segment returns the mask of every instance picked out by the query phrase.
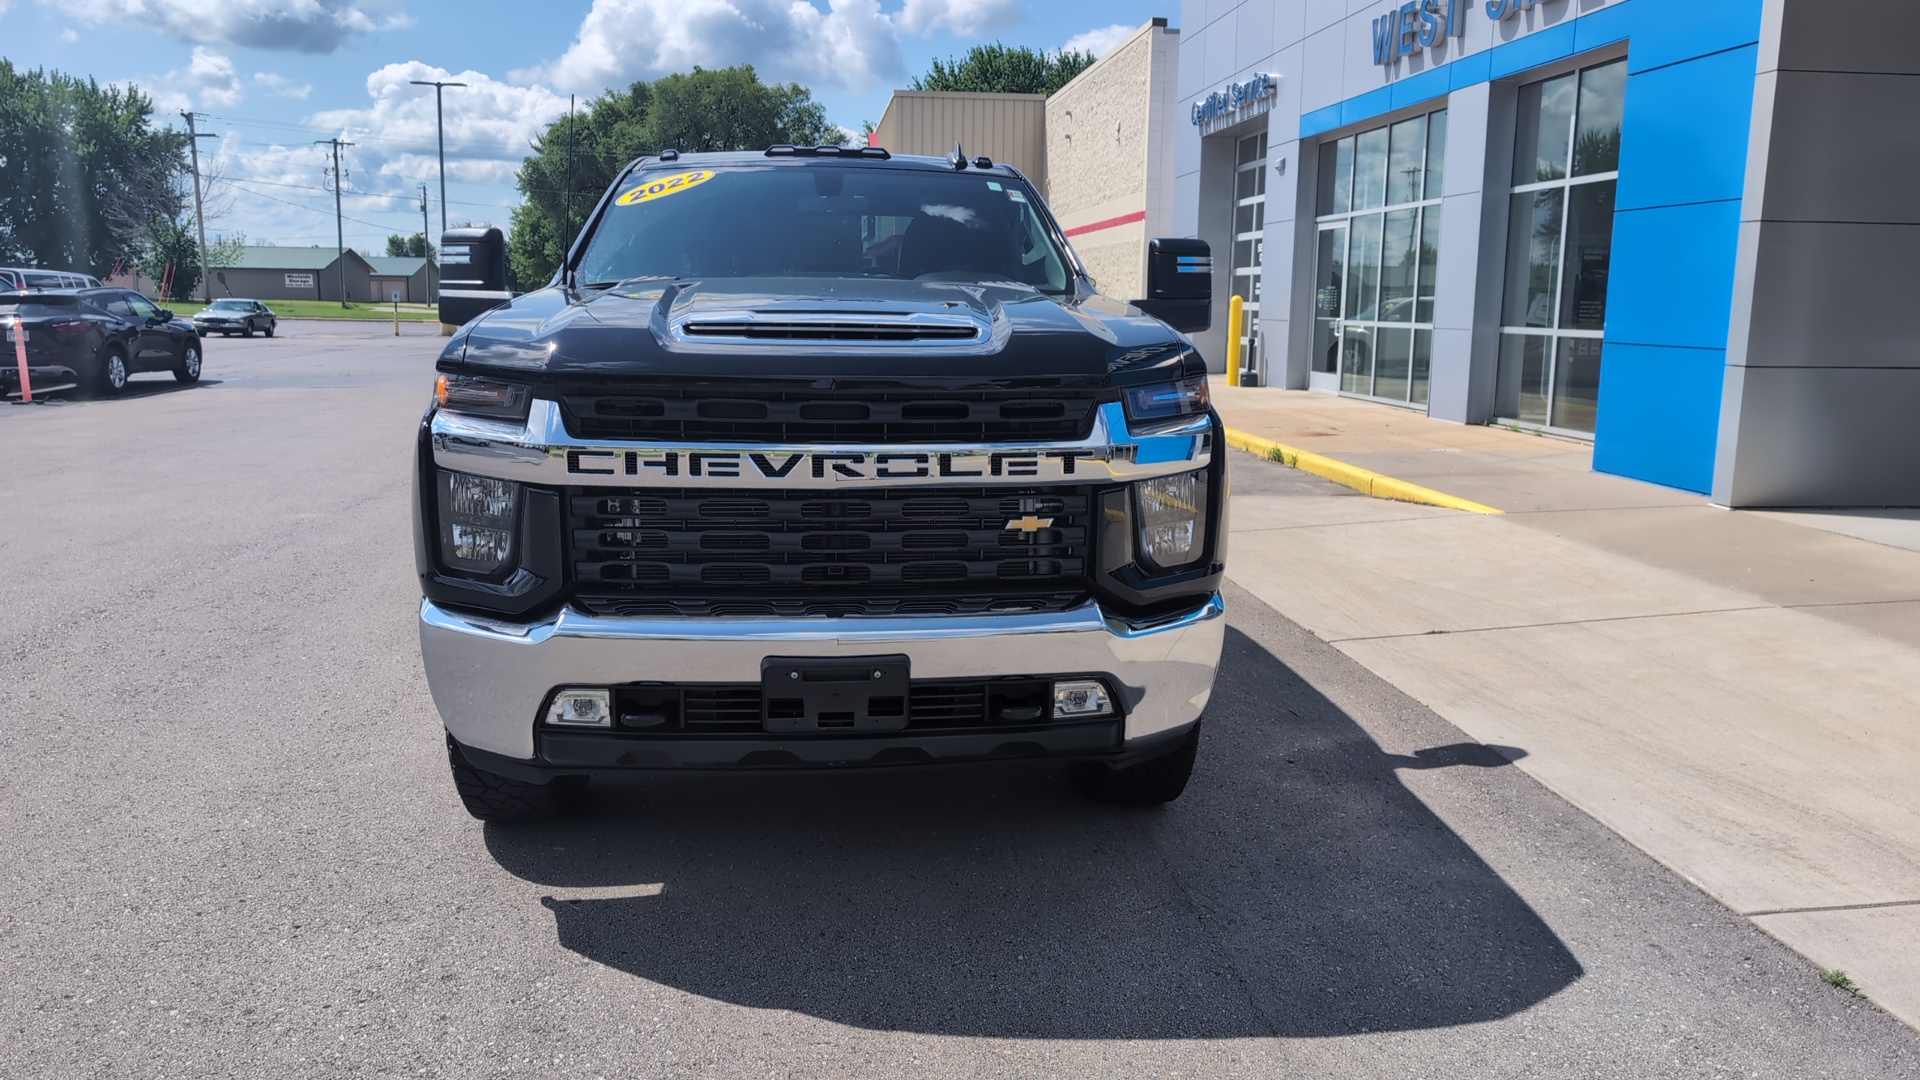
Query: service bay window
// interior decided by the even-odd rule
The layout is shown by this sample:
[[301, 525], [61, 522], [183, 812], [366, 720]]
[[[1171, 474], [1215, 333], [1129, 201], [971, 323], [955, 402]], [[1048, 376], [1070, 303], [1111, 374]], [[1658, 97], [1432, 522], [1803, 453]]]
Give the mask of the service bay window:
[[1626, 73], [1624, 59], [1522, 86], [1519, 91], [1495, 410], [1498, 420], [1587, 434], [1595, 427]]
[[1313, 370], [1324, 375], [1338, 374], [1340, 392], [1418, 406], [1427, 404], [1447, 119], [1444, 108], [1325, 143], [1319, 152]]

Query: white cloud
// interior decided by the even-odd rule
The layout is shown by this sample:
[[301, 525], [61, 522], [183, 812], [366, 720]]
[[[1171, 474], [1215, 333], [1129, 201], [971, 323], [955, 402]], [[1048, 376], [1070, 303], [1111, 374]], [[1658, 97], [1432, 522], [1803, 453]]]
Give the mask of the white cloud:
[[945, 30], [962, 37], [989, 37], [1002, 33], [1021, 19], [1021, 0], [907, 0], [894, 21], [901, 30], [924, 36], [930, 35], [937, 30]]
[[329, 110], [312, 115], [305, 123], [360, 143], [355, 155], [373, 164], [377, 173], [412, 181], [437, 176], [435, 97], [432, 88], [411, 86], [410, 79], [467, 82], [467, 87], [444, 90], [448, 179], [473, 182], [510, 183], [533, 138], [567, 108], [567, 99], [542, 86], [516, 86], [475, 71], [454, 73], [416, 61], [386, 65], [367, 77], [367, 91], [373, 102], [368, 108]]
[[187, 75], [192, 85], [197, 88], [200, 103], [213, 107], [227, 107], [240, 103], [246, 96], [230, 57], [212, 52], [203, 46], [194, 46]]
[[1107, 26], [1093, 29], [1080, 33], [1069, 39], [1063, 47], [1063, 51], [1084, 51], [1093, 53], [1096, 58], [1103, 57], [1115, 47], [1130, 37], [1139, 29], [1139, 25], [1125, 24], [1112, 24]]
[[255, 83], [264, 87], [276, 95], [303, 100], [310, 96], [312, 89], [311, 84], [292, 85], [284, 76], [270, 72], [256, 72], [252, 78]]
[[795, 80], [814, 86], [836, 86], [859, 94], [900, 76], [903, 70], [895, 22], [880, 10], [878, 0], [829, 0], [826, 12], [809, 0], [596, 0], [567, 51], [545, 70], [519, 73], [522, 78], [544, 77], [560, 88], [589, 93], [700, 66], [712, 68], [750, 62], [767, 81]]
[[187, 42], [328, 54], [356, 36], [410, 25], [400, 0], [194, 0], [40, 0], [44, 5], [58, 7], [62, 16], [88, 26], [110, 26], [135, 32], [158, 32]]
[[70, 27], [62, 29], [60, 36], [63, 41], [71, 43], [79, 41], [79, 36], [77, 32]]

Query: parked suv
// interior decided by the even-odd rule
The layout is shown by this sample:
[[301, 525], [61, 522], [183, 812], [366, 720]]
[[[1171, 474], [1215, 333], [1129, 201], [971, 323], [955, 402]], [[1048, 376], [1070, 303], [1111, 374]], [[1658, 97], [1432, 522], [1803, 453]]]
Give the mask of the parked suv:
[[[25, 332], [30, 384], [35, 393], [75, 387], [97, 394], [114, 394], [123, 389], [130, 375], [148, 371], [171, 371], [179, 382], [190, 383], [200, 379], [202, 364], [201, 339], [191, 324], [133, 291], [111, 288], [69, 290], [0, 291], [0, 319], [11, 355], [17, 333]], [[0, 390], [13, 397], [21, 393], [18, 369], [10, 354], [0, 366]]]
[[543, 816], [591, 776], [641, 769], [762, 769], [908, 765], [1040, 757], [1066, 760], [1080, 789], [1098, 799], [1147, 804], [1176, 799], [1189, 779], [1223, 641], [1226, 463], [1201, 356], [1177, 328], [1206, 327], [1212, 262], [1199, 240], [1152, 241], [1147, 300], [1102, 298], [1035, 189], [1018, 170], [983, 159], [890, 157], [884, 150], [775, 147], [762, 154], [674, 155], [639, 160], [618, 175], [551, 284], [466, 323], [443, 348], [435, 397], [418, 430], [415, 519], [423, 664], [445, 727], [454, 783], [471, 814], [491, 821]]
[[102, 283], [92, 275], [32, 268], [0, 268], [0, 289], [13, 290], [84, 288], [99, 287]]
[[237, 333], [250, 338], [257, 330], [272, 338], [277, 324], [277, 316], [262, 301], [239, 298], [225, 298], [216, 300], [192, 317], [192, 325], [200, 334], [219, 333], [226, 337]]

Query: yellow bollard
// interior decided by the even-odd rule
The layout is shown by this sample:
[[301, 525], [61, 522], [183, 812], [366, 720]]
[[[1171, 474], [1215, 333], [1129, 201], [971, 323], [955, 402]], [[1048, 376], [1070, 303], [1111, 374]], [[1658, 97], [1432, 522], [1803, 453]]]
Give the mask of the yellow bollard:
[[1241, 377], [1241, 342], [1244, 319], [1243, 298], [1236, 293], [1230, 298], [1227, 332], [1227, 385], [1234, 387], [1239, 386]]

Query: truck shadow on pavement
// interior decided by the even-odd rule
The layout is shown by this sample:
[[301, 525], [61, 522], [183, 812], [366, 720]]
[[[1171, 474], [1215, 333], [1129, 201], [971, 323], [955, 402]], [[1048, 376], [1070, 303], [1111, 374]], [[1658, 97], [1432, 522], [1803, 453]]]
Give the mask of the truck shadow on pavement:
[[554, 890], [545, 897], [562, 947], [620, 971], [704, 997], [871, 1029], [973, 1037], [1153, 1039], [1336, 1035], [1469, 1024], [1512, 1015], [1580, 979], [1582, 966], [1528, 904], [1402, 784], [1394, 769], [1502, 765], [1520, 752], [1448, 746], [1406, 757], [1385, 754], [1349, 717], [1238, 629], [1231, 630], [1193, 784], [1174, 806], [1138, 812], [1083, 803], [1069, 791], [1063, 766], [1035, 762], [934, 771], [755, 776], [661, 776], [599, 786], [584, 814], [550, 826], [486, 829], [488, 850], [507, 871]]

